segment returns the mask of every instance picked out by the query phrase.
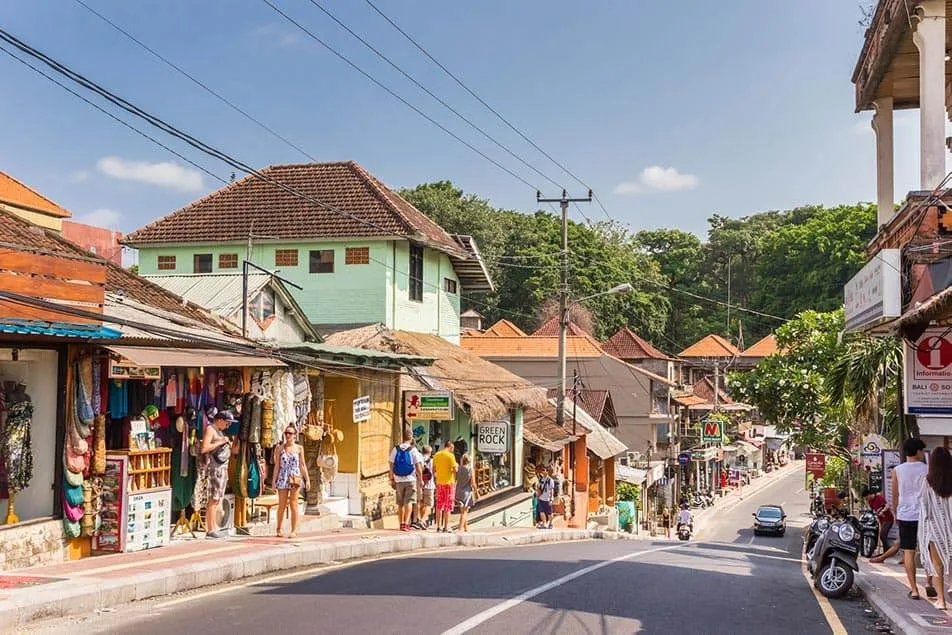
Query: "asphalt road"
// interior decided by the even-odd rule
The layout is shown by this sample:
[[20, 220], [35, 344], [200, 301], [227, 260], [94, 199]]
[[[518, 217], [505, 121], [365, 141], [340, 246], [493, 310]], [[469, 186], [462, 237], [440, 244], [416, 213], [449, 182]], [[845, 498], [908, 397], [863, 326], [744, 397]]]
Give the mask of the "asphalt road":
[[[866, 632], [871, 624], [859, 599], [826, 602], [827, 615], [801, 571], [799, 530], [806, 522], [807, 501], [799, 471], [720, 513], [693, 541], [593, 541], [498, 549], [463, 550], [381, 560], [332, 570], [135, 605], [77, 623], [45, 625], [43, 631], [103, 633], [234, 635], [238, 633], [308, 634], [345, 632], [351, 634], [418, 633], [518, 633], [797, 633]], [[787, 511], [790, 527], [785, 538], [752, 536], [751, 511], [763, 503], [781, 503]]]

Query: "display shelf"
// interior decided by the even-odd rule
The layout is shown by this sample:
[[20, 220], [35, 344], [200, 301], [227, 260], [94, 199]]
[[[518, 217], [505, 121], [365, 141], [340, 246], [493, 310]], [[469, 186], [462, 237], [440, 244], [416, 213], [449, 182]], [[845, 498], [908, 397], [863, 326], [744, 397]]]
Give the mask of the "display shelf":
[[109, 453], [128, 457], [129, 465], [128, 473], [129, 477], [128, 488], [129, 493], [137, 493], [171, 487], [171, 448], [156, 448], [155, 449], [119, 451]]
[[492, 477], [492, 473], [491, 466], [485, 463], [478, 463], [476, 469], [476, 480], [477, 492], [481, 497], [493, 490]]

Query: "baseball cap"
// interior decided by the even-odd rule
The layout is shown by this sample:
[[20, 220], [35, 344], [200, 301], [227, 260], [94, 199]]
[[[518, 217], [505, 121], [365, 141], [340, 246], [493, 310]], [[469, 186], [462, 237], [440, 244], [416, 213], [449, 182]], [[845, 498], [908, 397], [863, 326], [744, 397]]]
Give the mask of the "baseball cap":
[[230, 423], [235, 423], [236, 419], [233, 414], [229, 411], [222, 411], [215, 414], [213, 420], [222, 420], [226, 421]]

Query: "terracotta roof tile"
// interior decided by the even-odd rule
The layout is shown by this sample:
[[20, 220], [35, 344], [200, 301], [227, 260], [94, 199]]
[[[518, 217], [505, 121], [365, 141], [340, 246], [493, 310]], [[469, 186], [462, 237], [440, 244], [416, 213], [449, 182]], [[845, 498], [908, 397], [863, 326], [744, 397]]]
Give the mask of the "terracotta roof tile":
[[[601, 390], [582, 388], [579, 392], [578, 404], [597, 421], [601, 423], [604, 415], [606, 415], [606, 407], [613, 412], [608, 413], [610, 419], [614, 418], [614, 413], [611, 404], [610, 392], [607, 390]], [[551, 387], [548, 391], [548, 397], [552, 398], [557, 396], [557, 389]], [[617, 424], [617, 420], [608, 426], [613, 427]]]
[[[557, 336], [559, 332], [558, 316], [555, 316], [547, 320], [530, 335], [534, 336]], [[583, 329], [574, 323], [570, 321], [567, 326], [567, 331], [568, 335], [584, 337], [589, 337], [589, 334]]]
[[741, 351], [736, 347], [724, 338], [715, 334], [710, 334], [688, 347], [680, 353], [680, 357], [693, 357], [697, 358], [710, 357], [728, 357], [732, 358], [740, 355]]
[[70, 212], [6, 173], [0, 172], [0, 203], [5, 203], [17, 207], [61, 218], [67, 218], [71, 216]]
[[183, 305], [182, 298], [134, 274], [127, 270], [83, 249], [55, 232], [37, 226], [11, 213], [0, 211], [0, 243], [9, 246], [27, 251], [36, 251], [68, 257], [103, 262], [106, 268], [105, 290], [110, 293], [121, 293], [140, 303], [201, 322], [220, 330], [224, 322], [198, 307]]
[[636, 334], [627, 327], [623, 327], [602, 344], [602, 348], [608, 353], [621, 359], [630, 360], [652, 359], [669, 360], [673, 359]]
[[527, 334], [521, 329], [509, 320], [502, 319], [497, 322], [485, 330], [484, 335], [490, 336], [513, 337], [527, 337]]
[[[461, 336], [461, 346], [482, 357], [512, 357], [516, 358], [525, 357], [556, 357], [558, 353], [558, 337], [531, 336], [496, 337], [484, 335], [477, 337]], [[596, 343], [585, 337], [569, 336], [567, 340], [567, 354], [568, 358], [598, 357], [604, 354]]]
[[[279, 182], [319, 200], [336, 211], [319, 206], [252, 175], [240, 179], [126, 236], [124, 243], [139, 246], [156, 244], [243, 241], [251, 234], [272, 238], [297, 240], [315, 238], [400, 236], [415, 239], [464, 258], [470, 257], [460, 244], [443, 229], [353, 161], [346, 162], [276, 165], [263, 168], [261, 172]], [[338, 212], [346, 212], [356, 218], [346, 217]]]
[[779, 351], [778, 348], [776, 338], [773, 334], [769, 334], [753, 345], [743, 351], [742, 356], [745, 357], [759, 357], [757, 358], [767, 357]]
[[[693, 384], [693, 394], [698, 397], [702, 398], [709, 403], [713, 403], [714, 399], [715, 390], [713, 381], [708, 376]], [[734, 403], [724, 390], [719, 388], [717, 392], [718, 394], [718, 403], [725, 404]]]

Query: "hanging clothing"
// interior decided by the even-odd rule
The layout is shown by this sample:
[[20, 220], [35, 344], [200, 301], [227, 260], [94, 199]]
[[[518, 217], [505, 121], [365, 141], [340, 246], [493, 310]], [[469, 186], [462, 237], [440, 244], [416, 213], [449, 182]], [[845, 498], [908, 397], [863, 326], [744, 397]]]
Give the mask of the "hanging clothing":
[[101, 388], [102, 378], [102, 360], [97, 356], [92, 363], [92, 383], [93, 381], [91, 400], [92, 398], [92, 407], [94, 415], [102, 414], [103, 411], [102, 406], [103, 404]]
[[7, 487], [10, 492], [18, 492], [28, 487], [33, 476], [33, 455], [31, 437], [33, 406], [31, 401], [21, 401], [8, 406], [6, 419], [0, 443], [0, 451], [7, 473]]
[[128, 381], [113, 380], [109, 382], [109, 412], [112, 419], [123, 419], [127, 416], [129, 411], [128, 394]]
[[165, 387], [164, 395], [166, 408], [172, 408], [177, 414], [181, 412], [178, 408], [178, 381], [177, 374], [172, 370], [168, 375]]
[[922, 554], [921, 559], [925, 570], [928, 575], [936, 575], [929, 549], [930, 545], [934, 545], [942, 563], [945, 571], [949, 571], [952, 564], [952, 497], [946, 498], [939, 497], [924, 478], [921, 489], [918, 531], [918, 544]]

